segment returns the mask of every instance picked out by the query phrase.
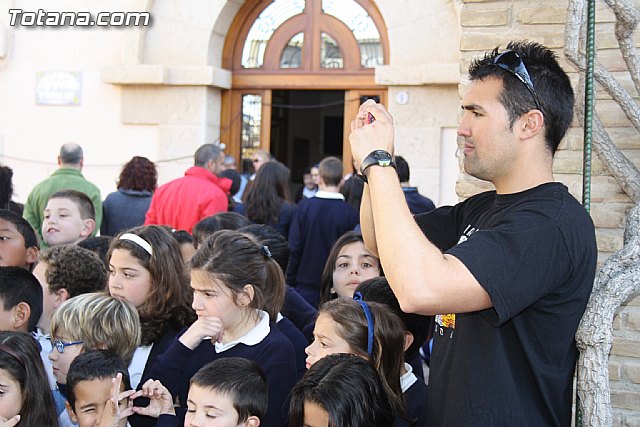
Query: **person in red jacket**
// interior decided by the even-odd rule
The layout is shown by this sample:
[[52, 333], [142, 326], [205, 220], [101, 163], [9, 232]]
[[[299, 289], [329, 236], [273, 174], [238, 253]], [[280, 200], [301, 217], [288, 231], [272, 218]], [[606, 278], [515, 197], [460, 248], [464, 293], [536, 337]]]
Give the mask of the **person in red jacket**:
[[157, 224], [169, 226], [177, 230], [185, 230], [190, 233], [194, 225], [203, 218], [219, 212], [226, 212], [228, 208], [228, 195], [232, 182], [226, 178], [221, 178], [217, 176], [224, 168], [224, 153], [219, 146], [212, 144], [204, 144], [197, 149], [194, 156], [194, 166], [187, 170], [184, 177], [176, 179], [158, 188], [155, 192], [145, 218], [145, 225]]

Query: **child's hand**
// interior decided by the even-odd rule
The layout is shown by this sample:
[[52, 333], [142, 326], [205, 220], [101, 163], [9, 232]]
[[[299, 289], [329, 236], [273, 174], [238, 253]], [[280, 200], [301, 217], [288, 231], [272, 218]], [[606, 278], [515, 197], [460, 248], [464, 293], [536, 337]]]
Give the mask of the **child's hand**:
[[221, 319], [217, 317], [207, 316], [201, 316], [195, 321], [179, 339], [180, 342], [187, 347], [193, 350], [205, 339], [211, 339], [212, 344], [221, 340], [224, 328]]
[[146, 397], [150, 399], [149, 405], [145, 407], [134, 407], [132, 408], [135, 413], [142, 415], [150, 416], [156, 418], [163, 414], [175, 415], [175, 411], [172, 397], [168, 389], [162, 385], [162, 383], [156, 380], [148, 379], [144, 384], [140, 390], [135, 392], [130, 398], [133, 399], [140, 397]]
[[101, 417], [98, 423], [98, 427], [118, 427], [120, 422], [134, 413], [132, 407], [132, 401], [128, 398], [135, 392], [131, 390], [120, 392], [122, 380], [122, 374], [118, 373], [115, 378], [112, 379], [112, 386], [111, 395], [105, 406]]
[[17, 425], [20, 420], [20, 415], [17, 415], [7, 420], [6, 418], [2, 417], [0, 417], [0, 427], [13, 427]]

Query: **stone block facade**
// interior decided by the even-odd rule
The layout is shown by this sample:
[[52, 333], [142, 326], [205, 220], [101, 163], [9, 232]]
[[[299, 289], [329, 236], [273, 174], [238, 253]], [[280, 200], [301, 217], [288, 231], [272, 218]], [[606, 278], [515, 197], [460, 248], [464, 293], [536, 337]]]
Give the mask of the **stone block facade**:
[[[461, 74], [465, 75], [467, 66], [473, 58], [498, 45], [504, 47], [508, 41], [516, 39], [527, 39], [541, 42], [556, 51], [573, 82], [577, 82], [577, 74], [563, 54], [565, 23], [568, 1], [551, 0], [535, 4], [524, 1], [463, 0], [461, 15]], [[614, 426], [640, 425], [640, 296], [635, 295], [620, 308], [614, 320], [614, 340], [610, 358], [611, 399], [614, 412]], [[597, 158], [594, 153], [592, 168], [591, 201], [591, 214], [596, 225], [600, 266], [609, 255], [621, 248], [625, 213], [633, 204]], [[597, 112], [617, 145], [634, 164], [640, 164], [640, 137], [613, 100], [599, 88], [597, 92]], [[557, 180], [565, 183], [580, 201], [582, 189], [582, 131], [578, 123], [574, 123], [555, 157], [554, 172]], [[613, 31], [614, 15], [602, 2], [598, 2], [596, 25], [598, 53], [598, 59], [621, 80], [623, 86], [635, 94], [619, 52]], [[485, 184], [463, 177], [456, 186], [460, 197], [467, 197], [487, 188]]]

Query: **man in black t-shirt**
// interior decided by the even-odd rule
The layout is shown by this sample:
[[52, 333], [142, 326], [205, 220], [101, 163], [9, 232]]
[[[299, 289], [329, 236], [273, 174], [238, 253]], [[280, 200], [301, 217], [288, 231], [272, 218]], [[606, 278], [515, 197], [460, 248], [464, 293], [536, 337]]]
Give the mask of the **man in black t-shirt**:
[[414, 218], [409, 212], [392, 163], [394, 126], [391, 115], [380, 105], [368, 100], [361, 106], [350, 136], [352, 154], [367, 182], [360, 211], [362, 232], [368, 249], [379, 256], [389, 282], [405, 311], [437, 316], [429, 382], [428, 418], [430, 426], [562, 426], [571, 424], [572, 380], [577, 352], [574, 337], [593, 285], [597, 254], [594, 226], [588, 214], [561, 183], [555, 183], [552, 171], [553, 155], [572, 120], [574, 96], [569, 79], [550, 50], [536, 43], [511, 42], [503, 52], [496, 49], [470, 64], [470, 82], [462, 100], [463, 115], [457, 132], [464, 140], [464, 168], [468, 174], [492, 183], [496, 190], [479, 194], [455, 206], [442, 207]]

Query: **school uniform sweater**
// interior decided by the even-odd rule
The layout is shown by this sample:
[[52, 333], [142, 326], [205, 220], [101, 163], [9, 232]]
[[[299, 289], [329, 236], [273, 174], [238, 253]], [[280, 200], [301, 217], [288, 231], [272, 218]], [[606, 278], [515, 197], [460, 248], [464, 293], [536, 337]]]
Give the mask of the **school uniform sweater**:
[[305, 349], [308, 345], [307, 340], [300, 330], [288, 319], [280, 314], [278, 316], [277, 325], [280, 330], [289, 340], [293, 345], [295, 350], [296, 366], [298, 378], [301, 378], [306, 369], [306, 356]]
[[345, 202], [342, 194], [319, 191], [313, 198], [302, 200], [299, 204], [291, 225], [289, 233], [289, 243], [291, 254], [286, 276], [286, 282], [292, 286], [314, 307], [318, 307], [322, 271], [332, 246], [339, 237], [346, 232], [354, 229], [359, 222], [358, 212]]
[[[256, 362], [262, 369], [267, 379], [269, 399], [269, 408], [261, 426], [268, 427], [281, 427], [287, 424], [288, 417], [289, 395], [297, 380], [296, 365], [294, 348], [291, 343], [275, 324], [270, 324], [268, 314], [261, 311], [261, 320], [255, 328], [243, 337], [232, 343], [223, 344], [219, 343], [212, 344], [210, 340], [205, 340], [193, 350], [185, 346], [176, 338], [164, 353], [159, 356], [150, 373], [151, 378], [157, 379], [171, 391], [173, 397], [178, 397], [181, 408], [186, 408], [186, 404], [190, 379], [205, 364], [223, 357], [242, 357]], [[178, 425], [182, 425], [184, 418], [184, 411], [178, 411]]]

